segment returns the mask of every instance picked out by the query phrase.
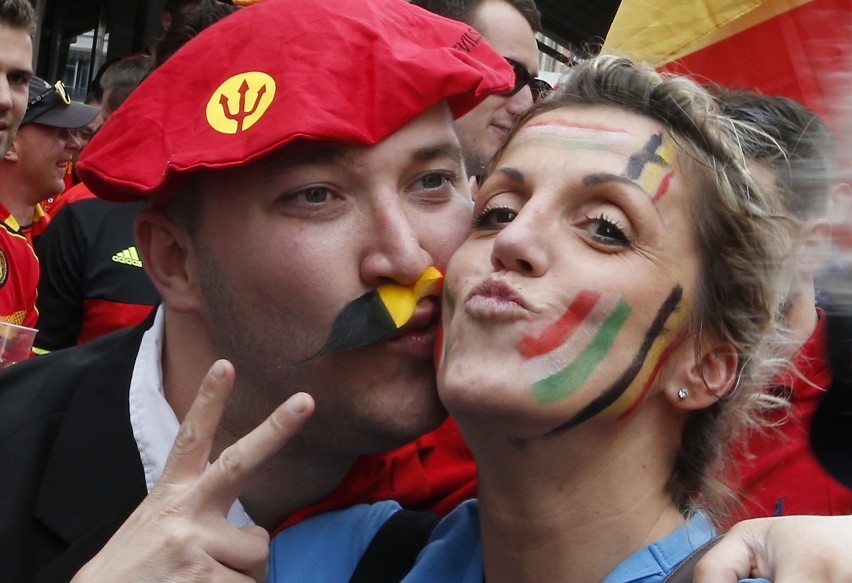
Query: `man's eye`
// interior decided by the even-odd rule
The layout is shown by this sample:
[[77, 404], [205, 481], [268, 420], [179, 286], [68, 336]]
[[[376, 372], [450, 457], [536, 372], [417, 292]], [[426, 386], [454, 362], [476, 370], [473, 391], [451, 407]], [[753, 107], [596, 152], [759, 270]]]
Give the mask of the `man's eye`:
[[453, 178], [444, 173], [437, 172], [433, 172], [424, 175], [419, 179], [419, 183], [422, 188], [429, 189], [437, 189], [442, 187], [449, 183], [453, 183]]
[[486, 208], [474, 218], [473, 225], [475, 229], [490, 230], [497, 230], [501, 229], [514, 220], [518, 213], [513, 209], [506, 207], [497, 207], [495, 208]]
[[331, 195], [328, 189], [323, 187], [311, 187], [304, 190], [299, 193], [308, 204], [320, 204], [328, 201]]

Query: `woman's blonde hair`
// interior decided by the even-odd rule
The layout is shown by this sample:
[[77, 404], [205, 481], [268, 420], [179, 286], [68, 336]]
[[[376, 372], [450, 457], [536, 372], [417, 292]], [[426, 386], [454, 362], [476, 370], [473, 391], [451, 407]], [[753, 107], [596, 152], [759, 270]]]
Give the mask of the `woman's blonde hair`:
[[781, 279], [789, 245], [790, 221], [783, 217], [773, 193], [767, 191], [749, 174], [741, 140], [760, 134], [760, 130], [738, 131], [737, 122], [723, 114], [715, 99], [706, 90], [686, 77], [657, 73], [652, 67], [615, 56], [600, 56], [577, 65], [560, 82], [558, 89], [524, 116], [507, 139], [507, 144], [520, 126], [544, 112], [573, 106], [610, 106], [636, 113], [662, 124], [685, 155], [679, 158], [691, 176], [694, 193], [692, 208], [701, 267], [693, 307], [691, 324], [696, 350], [700, 351], [700, 338], [715, 338], [731, 343], [738, 357], [736, 381], [730, 393], [709, 408], [693, 412], [687, 421], [668, 485], [675, 504], [685, 515], [700, 505], [721, 512], [726, 506], [727, 490], [717, 478], [726, 447], [734, 432], [752, 419], [761, 402], [758, 395], [781, 363], [783, 341], [778, 317], [783, 285]]

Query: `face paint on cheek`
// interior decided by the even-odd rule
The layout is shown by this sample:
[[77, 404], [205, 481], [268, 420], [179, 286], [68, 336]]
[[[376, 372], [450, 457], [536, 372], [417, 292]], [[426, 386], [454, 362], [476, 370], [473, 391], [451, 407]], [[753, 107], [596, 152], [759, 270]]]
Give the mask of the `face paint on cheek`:
[[383, 285], [349, 302], [335, 318], [325, 344], [319, 351], [295, 364], [300, 364], [326, 354], [362, 347], [384, 339], [398, 330], [408, 322], [413, 314], [418, 302], [429, 295], [437, 295], [440, 291], [444, 276], [437, 267], [429, 267], [412, 286], [404, 286], [393, 284]]
[[652, 200], [657, 203], [668, 190], [674, 174], [672, 165], [676, 152], [676, 143], [666, 134], [656, 134], [651, 136], [640, 153], [632, 155], [624, 172], [624, 177], [634, 181], [644, 190], [652, 196]]
[[528, 373], [532, 383], [532, 394], [537, 401], [544, 404], [557, 402], [576, 392], [607, 354], [630, 313], [630, 307], [618, 296], [587, 290], [578, 294], [558, 321], [550, 325], [540, 334], [534, 337], [529, 336], [522, 339], [519, 347], [526, 362]]
[[[679, 286], [675, 286], [661, 306], [649, 328], [641, 345], [631, 363], [614, 383], [573, 418], [555, 429], [550, 433], [558, 433], [572, 428], [601, 413], [614, 404], [635, 384], [640, 387], [651, 386], [647, 383], [636, 383], [638, 376], [649, 361], [649, 355], [662, 335], [671, 338], [667, 333], [668, 330], [678, 330], [673, 333], [674, 340], [668, 343], [664, 340], [659, 344], [664, 348], [657, 348], [664, 353], [667, 346], [679, 341], [679, 335], [684, 328], [688, 309], [683, 301], [683, 289]], [[648, 375], [649, 380], [655, 375], [665, 358], [661, 355], [661, 359], [652, 359]], [[637, 399], [626, 398], [625, 411], [631, 403], [641, 401], [641, 392]], [[619, 416], [614, 411], [610, 416]], [[680, 326], [676, 326], [675, 321], [680, 322]]]
[[608, 151], [613, 150], [629, 141], [629, 133], [622, 130], [599, 125], [587, 125], [566, 122], [562, 120], [531, 122], [518, 132], [509, 145], [507, 151], [526, 143], [570, 150]]
[[688, 319], [690, 310], [688, 301], [683, 300], [671, 314], [665, 324], [663, 332], [654, 339], [650, 349], [635, 379], [621, 396], [609, 407], [602, 412], [603, 415], [621, 420], [628, 418], [646, 398], [661, 369], [674, 349], [681, 343], [686, 336]]

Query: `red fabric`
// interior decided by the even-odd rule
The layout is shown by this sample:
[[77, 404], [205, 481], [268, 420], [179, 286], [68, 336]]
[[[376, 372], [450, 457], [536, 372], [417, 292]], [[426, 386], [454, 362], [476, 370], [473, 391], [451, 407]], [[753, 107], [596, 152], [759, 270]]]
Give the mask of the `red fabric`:
[[776, 431], [754, 435], [747, 443], [747, 448], [738, 452], [736, 470], [739, 474], [739, 481], [744, 506], [742, 518], [763, 517], [777, 515], [806, 514], [841, 515], [852, 514], [852, 491], [833, 479], [820, 465], [810, 450], [809, 431], [811, 420], [827, 386], [831, 384], [831, 372], [828, 366], [824, 315], [821, 310], [818, 327], [794, 359], [794, 364], [807, 380], [800, 378], [792, 372], [787, 373], [781, 382], [792, 388], [791, 409], [785, 422]]
[[36, 293], [39, 276], [39, 265], [30, 242], [15, 220], [4, 206], [0, 203], [0, 321], [34, 328], [37, 322]]
[[822, 116], [826, 115], [836, 73], [844, 67], [850, 47], [850, 0], [813, 0], [808, 3], [788, 11], [767, 21], [689, 55], [666, 67], [670, 70], [690, 73], [700, 81], [708, 80], [728, 86], [759, 89], [764, 94], [786, 96], [806, 105]]
[[85, 316], [82, 323], [79, 335], [77, 339], [77, 344], [82, 344], [112, 331], [137, 325], [144, 321], [155, 307], [148, 305], [131, 304], [99, 299], [85, 299], [83, 305]]
[[162, 202], [175, 193], [187, 173], [204, 168], [231, 168], [262, 157], [298, 139], [360, 145], [376, 144], [437, 103], [446, 100], [457, 118], [491, 94], [506, 92], [514, 83], [512, 67], [469, 26], [440, 17], [402, 0], [267, 0], [243, 9], [203, 31], [147, 78], [106, 122], [81, 155], [76, 171], [96, 195], [118, 202], [159, 195]]
[[476, 496], [476, 469], [474, 460], [454, 421], [448, 419], [440, 428], [398, 449], [382, 454], [362, 456], [337, 488], [323, 499], [291, 515], [277, 530], [290, 526], [317, 514], [358, 504], [391, 499], [410, 509], [428, 511], [441, 515], [446, 514], [461, 502]]

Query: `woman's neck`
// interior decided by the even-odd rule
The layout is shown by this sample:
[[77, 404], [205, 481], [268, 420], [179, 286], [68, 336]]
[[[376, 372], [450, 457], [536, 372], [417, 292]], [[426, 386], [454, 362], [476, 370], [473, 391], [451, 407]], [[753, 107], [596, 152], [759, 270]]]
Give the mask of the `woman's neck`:
[[623, 560], [636, 551], [674, 531], [684, 523], [666, 488], [669, 466], [671, 444], [664, 441], [670, 438], [648, 429], [667, 420], [650, 418], [645, 413], [645, 419], [629, 419], [623, 422], [592, 422], [561, 435], [538, 439], [520, 445], [516, 442], [495, 446], [493, 441], [484, 455], [478, 455], [480, 511], [486, 576], [489, 583], [554, 581], [599, 582]]

